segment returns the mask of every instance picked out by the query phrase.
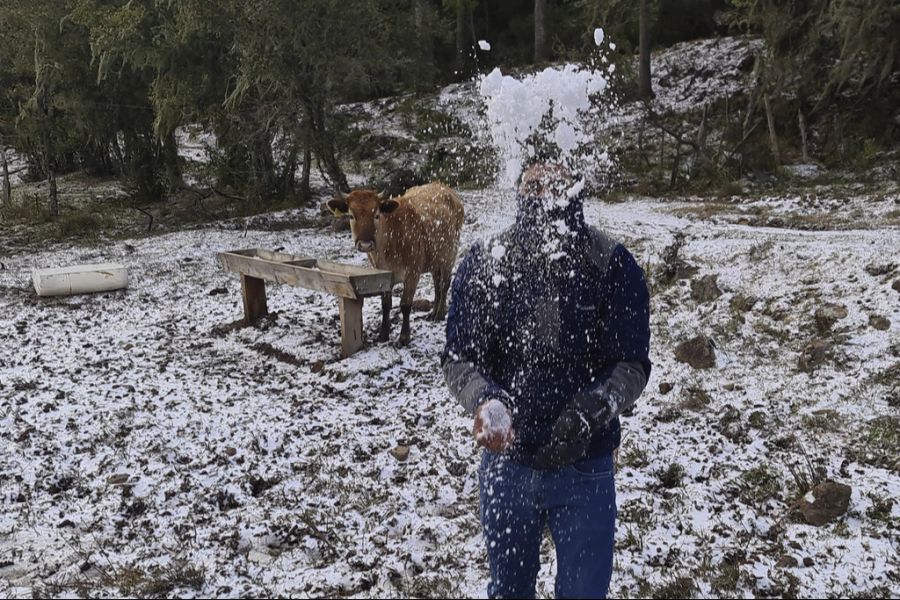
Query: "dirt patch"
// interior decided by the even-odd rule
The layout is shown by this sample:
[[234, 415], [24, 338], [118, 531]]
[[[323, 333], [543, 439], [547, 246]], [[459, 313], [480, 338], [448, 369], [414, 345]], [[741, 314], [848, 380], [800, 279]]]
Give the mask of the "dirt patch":
[[251, 348], [264, 355], [271, 357], [281, 362], [295, 366], [306, 366], [306, 362], [291, 354], [278, 349], [268, 343], [262, 342], [253, 345]]

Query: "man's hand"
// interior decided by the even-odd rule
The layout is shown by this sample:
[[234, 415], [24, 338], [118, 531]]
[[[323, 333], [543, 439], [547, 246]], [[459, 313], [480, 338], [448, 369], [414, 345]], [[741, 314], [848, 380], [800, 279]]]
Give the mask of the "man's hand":
[[499, 453], [507, 449], [512, 443], [515, 437], [515, 432], [512, 426], [512, 418], [508, 409], [500, 400], [490, 399], [479, 406], [475, 413], [475, 419], [473, 429], [473, 435], [477, 443], [491, 451]]
[[612, 419], [615, 409], [614, 400], [605, 394], [595, 397], [586, 393], [580, 393], [565, 408], [555, 423], [549, 444], [538, 450], [536, 454], [536, 466], [541, 469], [550, 469], [563, 467], [577, 462], [584, 457], [589, 447], [593, 434]]

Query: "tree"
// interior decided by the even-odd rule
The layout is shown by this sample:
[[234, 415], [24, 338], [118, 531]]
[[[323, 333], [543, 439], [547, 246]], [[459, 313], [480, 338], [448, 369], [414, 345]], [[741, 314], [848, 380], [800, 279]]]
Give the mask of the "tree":
[[63, 46], [64, 28], [54, 25], [64, 13], [59, 6], [46, 0], [29, 7], [29, 11], [10, 11], [8, 16], [18, 20], [29, 34], [33, 56], [33, 87], [30, 95], [21, 108], [16, 123], [24, 143], [38, 159], [41, 170], [47, 179], [48, 189], [48, 211], [51, 218], [59, 217], [59, 206], [56, 179], [58, 157], [56, 145], [57, 133], [63, 131], [60, 111], [55, 107], [58, 84], [61, 72], [60, 66], [53, 55]]
[[177, 3], [171, 0], [135, 0], [124, 3], [113, 0], [75, 0], [71, 19], [89, 30], [91, 60], [97, 85], [109, 87], [121, 100], [115, 110], [125, 147], [116, 149], [123, 174], [139, 196], [151, 199], [184, 186], [174, 137], [178, 127], [210, 117], [209, 107], [220, 104], [225, 92], [230, 57], [228, 52], [229, 16], [218, 3], [187, 0]]
[[893, 75], [900, 71], [900, 9], [895, 0], [809, 0], [786, 3], [775, 0], [731, 0], [735, 8], [733, 19], [744, 27], [760, 29], [766, 38], [769, 57], [763, 74], [768, 84], [779, 91], [795, 91], [800, 98], [818, 98], [817, 109], [826, 106], [844, 91], [851, 91], [862, 99], [874, 98], [890, 84]]
[[290, 0], [263, 0], [253, 4], [232, 0], [237, 22], [234, 45], [237, 61], [233, 86], [224, 104], [228, 111], [249, 102], [260, 110], [257, 122], [269, 125], [281, 135], [309, 148], [321, 167], [322, 171], [336, 188], [347, 191], [349, 187], [339, 161], [334, 118], [334, 107], [337, 101], [367, 96], [378, 82], [390, 82], [397, 77], [396, 67], [406, 61], [405, 36], [395, 35], [392, 26], [397, 20], [375, 0], [307, 0], [300, 5]]
[[11, 202], [11, 191], [10, 176], [8, 164], [6, 146], [2, 134], [0, 134], [0, 167], [2, 167], [2, 203], [8, 206]]
[[455, 26], [454, 35], [455, 43], [454, 66], [457, 73], [463, 72], [467, 66], [476, 36], [474, 24], [474, 8], [479, 0], [443, 0], [443, 4], [446, 9], [452, 10], [455, 17]]
[[643, 99], [648, 99], [654, 96], [651, 81], [651, 57], [650, 18], [648, 4], [649, 0], [639, 0], [639, 96]]
[[427, 88], [432, 86], [435, 80], [435, 31], [438, 25], [436, 12], [427, 0], [414, 0], [413, 17], [413, 27], [416, 48], [412, 55], [418, 58], [414, 63], [416, 75], [415, 80], [419, 88]]
[[777, 155], [776, 118], [780, 116], [782, 123], [792, 123], [796, 114], [798, 132], [804, 156], [808, 156], [807, 135], [808, 123], [814, 127], [817, 122], [824, 125], [833, 148], [843, 157], [846, 144], [842, 122], [854, 120], [853, 131], [861, 138], [891, 138], [892, 127], [885, 127], [900, 100], [900, 87], [895, 83], [900, 72], [900, 9], [895, 0], [809, 0], [785, 3], [777, 0], [731, 0], [735, 8], [731, 18], [739, 25], [762, 33], [766, 39], [766, 55], [762, 63], [758, 101], [766, 110], [773, 155]]
[[546, 62], [548, 58], [547, 43], [546, 18], [546, 0], [534, 0], [534, 62], [539, 63]]

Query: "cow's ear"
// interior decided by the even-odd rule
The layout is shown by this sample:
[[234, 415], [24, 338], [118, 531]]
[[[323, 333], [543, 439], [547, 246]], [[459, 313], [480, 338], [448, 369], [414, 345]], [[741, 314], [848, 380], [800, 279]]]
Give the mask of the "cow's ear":
[[379, 211], [385, 214], [389, 214], [395, 210], [399, 205], [397, 201], [393, 199], [389, 199], [385, 200], [382, 200], [379, 205]]
[[327, 206], [333, 213], [337, 217], [341, 217], [347, 214], [348, 208], [348, 204], [346, 200], [338, 198], [333, 198], [327, 202]]

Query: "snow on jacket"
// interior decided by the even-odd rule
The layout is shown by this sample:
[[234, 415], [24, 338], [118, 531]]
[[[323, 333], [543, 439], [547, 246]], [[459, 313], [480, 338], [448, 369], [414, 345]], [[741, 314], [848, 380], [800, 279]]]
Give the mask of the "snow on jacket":
[[[474, 245], [458, 268], [453, 284], [442, 367], [451, 392], [470, 415], [487, 399], [500, 398], [512, 412], [516, 438], [509, 455], [526, 464], [533, 464], [534, 452], [549, 442], [553, 425], [567, 403], [581, 390], [594, 394], [613, 394], [620, 413], [631, 408], [643, 389], [650, 374], [649, 347], [649, 295], [642, 270], [625, 247], [584, 222], [581, 195], [577, 195], [548, 212], [545, 199], [519, 195], [516, 224], [493, 241]], [[620, 444], [620, 421], [616, 418], [594, 435], [587, 456], [610, 452]]]

